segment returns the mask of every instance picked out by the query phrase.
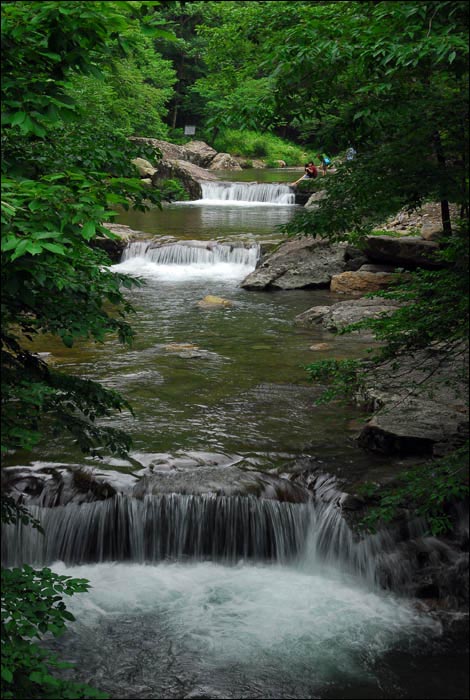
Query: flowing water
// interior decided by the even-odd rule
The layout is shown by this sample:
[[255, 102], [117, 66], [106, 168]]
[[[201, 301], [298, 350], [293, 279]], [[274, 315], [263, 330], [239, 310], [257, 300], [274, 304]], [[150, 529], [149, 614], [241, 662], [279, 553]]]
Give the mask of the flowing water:
[[[261, 171], [249, 181], [205, 184], [201, 202], [176, 203], [147, 213], [127, 212], [119, 221], [154, 235], [129, 247], [115, 270], [141, 276], [145, 285], [129, 293], [135, 307], [136, 342], [127, 350], [111, 340], [101, 347], [83, 343], [67, 351], [51, 340], [41, 349], [55, 366], [99, 381], [122, 392], [134, 405], [135, 417], [126, 412], [107, 423], [128, 429], [135, 443], [129, 459], [83, 457], [63, 437], [41, 445], [30, 459], [10, 459], [18, 490], [29, 494], [34, 515], [42, 521], [47, 537], [21, 527], [6, 534], [4, 556], [9, 563], [50, 564], [55, 571], [90, 579], [92, 590], [71, 600], [69, 606], [77, 618], [63, 638], [46, 643], [76, 665], [80, 678], [121, 698], [466, 698], [464, 666], [454, 646], [463, 640], [443, 636], [441, 621], [376, 585], [382, 557], [395, 545], [385, 534], [357, 543], [333, 502], [314, 501], [280, 477], [307, 454], [325, 469], [350, 478], [383, 469], [385, 460], [361, 453], [353, 439], [360, 412], [335, 406], [315, 406], [318, 390], [307, 383], [304, 365], [319, 357], [362, 356], [367, 348], [361, 338], [334, 337], [320, 330], [296, 328], [293, 317], [313, 305], [334, 303], [335, 297], [326, 291], [246, 292], [239, 283], [254, 267], [262, 245], [283, 238], [275, 227], [288, 221], [296, 208], [286, 183], [297, 175], [279, 171], [277, 185], [258, 181], [270, 175]], [[90, 502], [85, 489], [78, 499], [75, 477], [87, 468], [113, 488], [114, 497]], [[198, 303], [207, 295], [224, 297], [226, 305], [210, 307]], [[47, 486], [38, 497], [30, 484], [39, 474]], [[330, 345], [320, 352], [310, 350], [319, 341]], [[397, 562], [397, 574], [403, 575], [403, 563]]]

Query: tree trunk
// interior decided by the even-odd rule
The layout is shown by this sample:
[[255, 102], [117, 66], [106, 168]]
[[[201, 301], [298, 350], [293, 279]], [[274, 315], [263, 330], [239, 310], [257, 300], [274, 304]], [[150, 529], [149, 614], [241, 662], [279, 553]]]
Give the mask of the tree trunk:
[[[449, 203], [447, 199], [441, 199], [440, 203], [442, 224], [444, 233], [447, 237], [452, 235], [452, 229], [450, 217]], [[434, 146], [438, 165], [441, 170], [445, 172], [446, 170], [446, 162], [442, 146], [440, 135], [438, 131], [433, 134]]]

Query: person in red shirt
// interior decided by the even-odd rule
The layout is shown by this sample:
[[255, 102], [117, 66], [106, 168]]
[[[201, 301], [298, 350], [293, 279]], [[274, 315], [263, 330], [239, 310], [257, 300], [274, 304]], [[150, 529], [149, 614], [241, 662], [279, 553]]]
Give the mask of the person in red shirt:
[[317, 177], [318, 173], [317, 168], [311, 160], [310, 162], [305, 165], [304, 170], [304, 174], [298, 180], [291, 184], [291, 186], [295, 186], [301, 181], [307, 179], [312, 179]]

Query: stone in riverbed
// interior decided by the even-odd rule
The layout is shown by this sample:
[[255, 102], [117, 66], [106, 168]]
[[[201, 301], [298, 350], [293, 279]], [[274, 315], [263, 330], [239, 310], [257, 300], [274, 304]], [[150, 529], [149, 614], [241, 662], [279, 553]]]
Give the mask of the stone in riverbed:
[[221, 170], [240, 171], [243, 169], [239, 164], [230, 154], [226, 153], [218, 153], [212, 160], [209, 166], [209, 170]]
[[208, 295], [198, 302], [198, 306], [203, 309], [210, 308], [227, 308], [233, 306], [233, 302], [224, 298], [212, 295]]
[[241, 284], [243, 288], [253, 290], [270, 288], [283, 290], [313, 287], [328, 287], [333, 276], [348, 269], [348, 246], [344, 244], [332, 244], [328, 241], [306, 237], [288, 241], [284, 243], [273, 253], [263, 260], [257, 269], [246, 277]]
[[443, 347], [436, 347], [420, 351], [413, 355], [400, 357], [392, 362], [383, 363], [367, 376], [359, 398], [377, 413], [366, 424], [359, 435], [358, 442], [361, 447], [385, 454], [399, 454], [440, 455], [461, 445], [468, 437], [469, 414], [466, 399], [468, 391], [468, 349], [463, 346], [450, 351]]
[[378, 318], [385, 314], [389, 315], [399, 308], [398, 304], [392, 300], [377, 298], [370, 299], [362, 298], [361, 299], [339, 302], [330, 306], [316, 306], [298, 315], [295, 319], [296, 323], [303, 326], [311, 326], [316, 324], [320, 324], [327, 330], [331, 332], [336, 332], [349, 325], [367, 318]]
[[442, 268], [443, 264], [435, 257], [439, 249], [439, 245], [436, 241], [426, 240], [420, 237], [400, 237], [380, 235], [376, 236], [371, 235], [366, 237], [363, 249], [364, 253], [370, 260], [380, 262], [390, 262], [409, 269], [414, 269], [418, 267], [430, 268], [431, 269]]
[[333, 276], [331, 280], [330, 291], [342, 294], [364, 294], [385, 289], [398, 280], [399, 276], [396, 274], [388, 272], [377, 272], [360, 269], [357, 271], [347, 271]]

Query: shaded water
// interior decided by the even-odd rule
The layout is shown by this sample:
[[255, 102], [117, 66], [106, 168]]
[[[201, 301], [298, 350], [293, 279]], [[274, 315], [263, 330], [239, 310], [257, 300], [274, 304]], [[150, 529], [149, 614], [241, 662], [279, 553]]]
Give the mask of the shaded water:
[[[370, 548], [357, 546], [334, 509], [315, 512], [310, 505], [234, 497], [169, 496], [139, 499], [120, 496], [114, 501], [65, 506], [45, 512], [51, 537], [43, 552], [38, 542], [29, 548], [40, 561], [65, 560], [52, 565], [56, 571], [91, 579], [91, 594], [76, 596], [69, 605], [78, 618], [64, 638], [49, 643], [78, 666], [80, 677], [119, 698], [459, 698], [467, 697], [460, 665], [451, 665], [439, 621], [372, 585]], [[278, 471], [308, 453], [349, 474], [380, 467], [384, 460], [362, 454], [352, 439], [357, 427], [349, 422], [360, 412], [335, 406], [317, 407], [314, 400], [320, 391], [307, 383], [304, 365], [319, 357], [356, 357], [365, 353], [364, 341], [295, 327], [293, 317], [313, 305], [332, 303], [338, 299], [327, 291], [247, 292], [238, 285], [254, 264], [252, 259], [194, 252], [193, 247], [151, 254], [135, 247], [115, 269], [141, 275], [147, 284], [131, 293], [135, 308], [136, 343], [128, 349], [111, 340], [103, 346], [80, 344], [68, 351], [50, 340], [42, 349], [56, 367], [95, 379], [122, 392], [134, 405], [136, 417], [126, 413], [108, 421], [129, 431], [135, 441], [130, 460], [105, 459], [99, 466], [139, 474], [142, 468], [154, 471], [157, 481], [166, 469], [188, 489], [197, 490], [198, 470], [184, 471], [189, 455], [205, 455], [209, 462], [218, 452], [250, 469]], [[217, 205], [201, 202], [172, 205], [143, 215], [137, 212], [124, 213], [119, 221], [151, 234], [174, 235], [177, 239], [255, 244], [283, 238], [274, 226], [287, 222], [297, 207], [262, 203]], [[61, 438], [40, 447], [32, 457], [44, 466], [97, 464]], [[208, 294], [224, 297], [231, 305], [205, 309], [197, 303]], [[440, 682], [428, 684], [428, 677], [434, 653], [441, 659]], [[326, 341], [332, 348], [316, 353], [309, 346]], [[214, 460], [214, 471], [225, 471], [224, 460]], [[413, 667], [411, 679], [402, 669]]]

